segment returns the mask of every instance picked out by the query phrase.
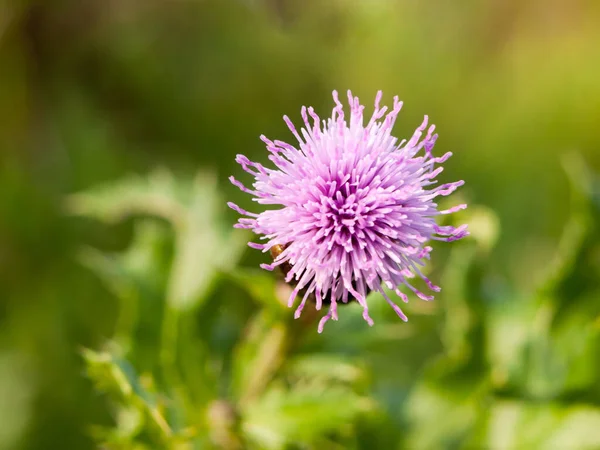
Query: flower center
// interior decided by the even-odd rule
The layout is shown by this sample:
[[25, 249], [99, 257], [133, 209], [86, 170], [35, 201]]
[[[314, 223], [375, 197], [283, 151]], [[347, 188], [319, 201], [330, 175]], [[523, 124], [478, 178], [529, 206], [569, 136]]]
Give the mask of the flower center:
[[350, 233], [354, 234], [355, 230], [355, 225], [358, 221], [359, 209], [359, 205], [352, 199], [347, 198], [340, 201], [334, 201], [328, 214], [331, 218], [334, 229], [339, 232], [347, 229]]
[[321, 205], [319, 209], [319, 213], [314, 216], [318, 218], [318, 224], [321, 231], [319, 235], [322, 244], [327, 244], [330, 249], [337, 247], [343, 247], [346, 252], [350, 252], [359, 242], [364, 235], [362, 230], [369, 225], [368, 214], [369, 209], [365, 204], [364, 198], [354, 189], [346, 183], [332, 195], [325, 195], [321, 197]]

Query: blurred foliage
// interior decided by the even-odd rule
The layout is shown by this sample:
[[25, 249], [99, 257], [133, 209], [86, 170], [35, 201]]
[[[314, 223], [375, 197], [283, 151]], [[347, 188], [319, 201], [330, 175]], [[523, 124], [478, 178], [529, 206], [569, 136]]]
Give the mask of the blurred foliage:
[[[600, 112], [600, 3], [595, 0], [414, 2], [402, 0], [146, 0], [0, 0], [0, 393], [0, 449], [154, 449], [235, 448], [586, 449], [600, 448], [600, 142], [597, 124]], [[406, 101], [395, 134], [407, 135], [427, 113], [438, 126], [440, 151], [454, 151], [441, 181], [467, 180], [460, 194], [471, 206], [452, 221], [469, 223], [473, 236], [464, 242], [436, 246], [430, 271], [443, 287], [435, 302], [410, 301], [406, 325], [374, 293], [370, 299], [375, 326], [369, 329], [355, 305], [347, 305], [321, 336], [316, 333], [317, 314], [307, 310], [298, 322], [280, 301], [287, 287], [257, 266], [266, 256], [243, 248], [251, 236], [231, 228], [235, 215], [223, 206], [230, 199], [244, 207], [251, 203], [227, 183], [237, 152], [264, 163], [268, 159], [258, 135], [289, 139], [281, 115], [297, 118], [301, 104], [326, 114], [331, 107], [330, 90], [351, 88], [367, 104], [379, 88]]]

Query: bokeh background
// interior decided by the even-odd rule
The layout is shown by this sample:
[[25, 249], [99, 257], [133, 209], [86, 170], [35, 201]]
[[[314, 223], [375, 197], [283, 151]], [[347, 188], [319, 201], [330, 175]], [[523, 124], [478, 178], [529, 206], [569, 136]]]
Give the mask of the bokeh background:
[[[594, 0], [409, 1], [405, 0], [0, 0], [0, 449], [368, 449], [600, 449], [600, 3]], [[468, 201], [470, 208], [448, 220], [470, 223], [472, 237], [457, 243], [436, 245], [428, 272], [444, 288], [433, 303], [411, 298], [406, 325], [376, 294], [369, 298], [376, 325], [369, 329], [353, 304], [340, 309], [340, 322], [327, 324], [323, 335], [316, 334], [316, 316], [294, 321], [278, 300], [285, 288], [270, 274], [256, 269], [265, 256], [244, 246], [250, 236], [231, 227], [237, 215], [224, 206], [229, 199], [247, 207], [252, 202], [226, 181], [231, 173], [248, 182], [233, 160], [238, 152], [266, 163], [266, 153], [258, 135], [290, 140], [282, 115], [299, 120], [300, 105], [311, 105], [325, 117], [332, 108], [331, 91], [351, 88], [369, 108], [377, 90], [383, 89], [387, 103], [396, 94], [406, 102], [394, 132], [404, 138], [428, 114], [440, 133], [436, 152], [453, 151], [442, 181], [467, 180], [451, 202]]]

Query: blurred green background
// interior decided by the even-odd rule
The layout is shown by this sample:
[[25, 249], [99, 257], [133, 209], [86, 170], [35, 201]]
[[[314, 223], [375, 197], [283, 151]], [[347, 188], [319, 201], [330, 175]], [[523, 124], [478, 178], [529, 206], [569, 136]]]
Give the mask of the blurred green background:
[[[598, 449], [600, 442], [600, 3], [595, 0], [465, 1], [353, 0], [0, 0], [0, 449], [221, 449]], [[436, 152], [453, 151], [441, 180], [468, 182], [450, 202], [468, 201], [470, 208], [449, 220], [469, 223], [473, 236], [458, 243], [436, 245], [428, 270], [444, 289], [430, 304], [411, 297], [405, 325], [377, 294], [369, 298], [375, 326], [369, 329], [354, 304], [340, 309], [340, 322], [328, 324], [321, 336], [310, 313], [297, 322], [278, 300], [283, 288], [271, 274], [256, 269], [265, 256], [244, 246], [251, 236], [230, 228], [237, 216], [224, 205], [229, 200], [248, 207], [252, 202], [226, 181], [230, 174], [249, 181], [233, 161], [237, 152], [266, 163], [266, 153], [258, 135], [291, 141], [281, 115], [299, 120], [300, 105], [312, 105], [323, 117], [331, 114], [331, 91], [351, 88], [369, 108], [379, 88], [388, 103], [395, 94], [406, 102], [394, 132], [405, 138], [428, 113], [440, 133]]]

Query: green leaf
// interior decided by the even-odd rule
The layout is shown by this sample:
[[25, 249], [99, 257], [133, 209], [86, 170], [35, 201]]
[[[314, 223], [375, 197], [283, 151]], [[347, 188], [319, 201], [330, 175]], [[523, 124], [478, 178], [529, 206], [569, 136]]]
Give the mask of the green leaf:
[[272, 316], [267, 310], [263, 310], [252, 319], [234, 353], [232, 377], [232, 392], [242, 406], [252, 402], [262, 393], [284, 360], [289, 343], [289, 333], [285, 323]]
[[527, 377], [527, 368], [524, 362], [531, 335], [536, 333], [532, 326], [535, 320], [537, 311], [535, 302], [529, 298], [516, 298], [492, 304], [486, 314], [485, 341], [485, 350], [487, 362], [491, 369], [491, 377], [493, 385], [498, 389], [506, 389], [524, 385]]
[[246, 234], [237, 232], [229, 225], [222, 223], [220, 214], [225, 204], [220, 197], [216, 179], [204, 173], [199, 173], [192, 184], [190, 201], [187, 206], [185, 220], [176, 228], [177, 234], [176, 255], [173, 264], [167, 298], [172, 307], [182, 310], [199, 305], [204, 299], [218, 272], [236, 265], [247, 241]]
[[477, 379], [473, 374], [462, 372], [451, 377], [447, 376], [420, 382], [410, 397], [405, 407], [410, 427], [407, 437], [407, 448], [416, 450], [423, 449], [452, 448], [462, 443], [473, 430], [483, 409], [487, 386], [485, 380]]
[[570, 153], [563, 158], [563, 165], [570, 183], [572, 202], [571, 213], [560, 240], [555, 256], [551, 262], [545, 278], [540, 286], [540, 292], [544, 295], [551, 295], [570, 276], [576, 265], [582, 258], [583, 254], [586, 250], [586, 241], [594, 232], [595, 227], [593, 221], [591, 210], [593, 192], [592, 187], [593, 180], [590, 172], [581, 156], [576, 153]]
[[96, 218], [107, 223], [115, 223], [133, 215], [149, 215], [163, 218], [173, 224], [179, 224], [185, 215], [185, 195], [182, 195], [180, 187], [176, 182], [172, 174], [165, 169], [158, 169], [146, 177], [138, 175], [131, 175], [121, 180], [92, 188], [85, 192], [74, 194], [67, 199], [66, 208], [72, 214]]
[[269, 309], [275, 314], [293, 314], [293, 310], [288, 309], [285, 303], [287, 302], [287, 296], [281, 285], [282, 281], [275, 275], [266, 271], [257, 269], [237, 268], [233, 270], [224, 271], [225, 276], [233, 281], [242, 288], [258, 303]]
[[367, 376], [365, 370], [352, 363], [348, 358], [333, 354], [324, 354], [312, 353], [308, 355], [298, 356], [288, 363], [286, 367], [286, 373], [291, 377], [301, 382], [303, 380], [318, 380], [322, 382], [341, 382], [353, 386], [364, 384]]
[[159, 324], [149, 321], [149, 317], [156, 318], [158, 310], [157, 300], [164, 298], [165, 289], [167, 278], [165, 274], [168, 268], [168, 253], [166, 249], [170, 241], [168, 231], [164, 225], [150, 219], [137, 221], [135, 227], [134, 240], [126, 251], [120, 254], [107, 254], [93, 248], [82, 248], [78, 254], [80, 262], [94, 271], [120, 301], [120, 309], [116, 332], [120, 344], [129, 347], [129, 342], [135, 334], [135, 330], [140, 321], [149, 323], [148, 328], [156, 328]]
[[301, 383], [288, 390], [280, 385], [273, 386], [260, 398], [250, 404], [243, 412], [242, 429], [249, 440], [255, 442], [259, 448], [270, 449], [282, 449], [288, 444], [302, 444], [307, 445], [313, 443], [326, 434], [345, 432], [357, 419], [362, 414], [374, 409], [375, 405], [372, 401], [355, 393], [352, 389], [341, 385], [325, 385], [318, 383]]
[[[144, 387], [131, 365], [126, 361], [106, 351], [98, 352], [88, 349], [82, 349], [82, 355], [86, 363], [88, 375], [95, 384], [97, 389], [107, 392], [110, 397], [117, 406], [117, 418], [124, 408], [131, 413], [130, 408], [134, 408], [144, 419], [143, 423], [147, 425], [160, 442], [168, 442], [172, 437], [172, 431], [162, 414], [162, 406], [158, 401], [157, 396]], [[127, 421], [121, 421], [116, 423], [131, 428], [131, 423]], [[136, 423], [133, 428], [140, 429], [142, 423]], [[137, 417], [136, 421], [142, 421], [141, 417]]]
[[166, 294], [168, 304], [179, 311], [199, 306], [213, 283], [218, 271], [234, 266], [241, 255], [246, 239], [245, 233], [234, 232], [232, 227], [222, 222], [221, 213], [226, 205], [219, 194], [217, 180], [210, 173], [200, 172], [192, 181], [176, 179], [169, 171], [160, 168], [146, 177], [133, 176], [71, 196], [65, 205], [71, 213], [97, 218], [111, 224], [130, 216], [147, 215], [163, 218], [172, 225], [176, 235], [175, 253]]
[[484, 436], [477, 444], [482, 447], [500, 450], [520, 448], [553, 449], [594, 449], [600, 447], [600, 409], [582, 405], [566, 407], [556, 404], [543, 404], [539, 405], [518, 401], [498, 401], [491, 406]]
[[[557, 354], [557, 358], [561, 368], [564, 393], [574, 393], [586, 391], [593, 395], [596, 401], [600, 400], [600, 389], [597, 376], [600, 365], [600, 330], [596, 319], [600, 305], [598, 305], [599, 291], [579, 299], [572, 309], [562, 315], [553, 325], [551, 332], [552, 345]], [[587, 303], [595, 308], [595, 314], [589, 314], [585, 307]], [[552, 373], [545, 375], [552, 377]]]

